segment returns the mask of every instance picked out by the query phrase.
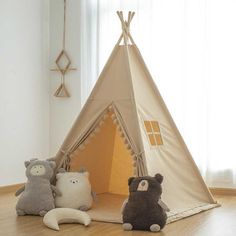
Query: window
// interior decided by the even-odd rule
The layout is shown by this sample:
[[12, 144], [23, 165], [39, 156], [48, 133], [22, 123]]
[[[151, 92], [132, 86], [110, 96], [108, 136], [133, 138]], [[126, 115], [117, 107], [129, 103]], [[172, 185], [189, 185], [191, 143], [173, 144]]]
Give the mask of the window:
[[163, 145], [163, 142], [160, 130], [159, 123], [156, 121], [144, 121], [144, 123], [147, 135], [148, 135], [149, 141], [151, 146], [156, 146]]

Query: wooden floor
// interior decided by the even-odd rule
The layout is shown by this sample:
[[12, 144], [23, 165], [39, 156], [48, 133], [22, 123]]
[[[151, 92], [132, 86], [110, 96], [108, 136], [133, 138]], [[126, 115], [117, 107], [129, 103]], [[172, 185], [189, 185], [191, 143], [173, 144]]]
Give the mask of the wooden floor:
[[[60, 225], [60, 230], [59, 232], [51, 230], [44, 226], [42, 222], [42, 217], [34, 216], [26, 216], [16, 217], [14, 206], [15, 208], [16, 199], [12, 193], [5, 193], [0, 195], [0, 236], [68, 236], [88, 236], [92, 235], [97, 236], [115, 236], [119, 235], [130, 236], [154, 235], [154, 233], [148, 232], [135, 231], [127, 232], [123, 231], [120, 224], [94, 222], [89, 226], [85, 228], [84, 226], [76, 224], [66, 224]], [[158, 236], [229, 236], [236, 236], [236, 196], [216, 196], [217, 201], [222, 204], [222, 207], [216, 208], [193, 216], [167, 225], [161, 233], [155, 233]]]

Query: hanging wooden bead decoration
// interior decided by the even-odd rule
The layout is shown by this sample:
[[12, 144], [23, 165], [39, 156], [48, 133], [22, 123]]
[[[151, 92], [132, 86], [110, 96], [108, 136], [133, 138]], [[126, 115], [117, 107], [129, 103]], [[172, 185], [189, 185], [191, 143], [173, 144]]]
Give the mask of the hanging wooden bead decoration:
[[65, 47], [66, 43], [66, 4], [66, 0], [64, 0], [64, 13], [63, 30], [62, 49], [55, 61], [57, 68], [51, 69], [51, 71], [56, 71], [60, 73], [61, 77], [61, 83], [59, 87], [57, 89], [54, 94], [55, 97], [70, 97], [70, 95], [65, 85], [65, 76], [69, 71], [76, 70], [76, 68], [74, 68], [70, 67], [71, 63], [70, 57], [69, 57]]

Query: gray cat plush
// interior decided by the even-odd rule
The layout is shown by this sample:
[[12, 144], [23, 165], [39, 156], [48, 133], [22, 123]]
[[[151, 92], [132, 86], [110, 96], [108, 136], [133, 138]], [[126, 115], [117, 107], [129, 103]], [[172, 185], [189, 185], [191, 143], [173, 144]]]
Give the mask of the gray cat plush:
[[55, 186], [51, 185], [50, 180], [52, 178], [54, 171], [56, 165], [54, 161], [41, 160], [33, 159], [25, 162], [26, 171], [26, 175], [28, 179], [26, 184], [15, 193], [16, 196], [21, 195], [17, 203], [16, 208], [17, 215], [38, 215], [43, 216], [51, 209], [55, 208], [54, 199], [54, 195], [60, 195], [60, 193]]

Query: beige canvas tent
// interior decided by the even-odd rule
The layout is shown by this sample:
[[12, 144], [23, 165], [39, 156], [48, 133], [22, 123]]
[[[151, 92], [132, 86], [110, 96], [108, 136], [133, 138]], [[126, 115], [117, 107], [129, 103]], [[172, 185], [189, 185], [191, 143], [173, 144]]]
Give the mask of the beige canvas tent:
[[217, 206], [190, 154], [155, 84], [130, 33], [129, 28], [134, 13], [129, 13], [128, 20], [124, 21], [122, 12], [118, 12], [122, 27], [122, 33], [96, 84], [83, 108], [56, 156], [57, 168], [64, 167], [71, 171], [75, 171], [82, 167], [88, 169], [93, 190], [97, 192], [98, 199], [93, 208], [89, 213], [93, 219], [110, 222], [121, 222], [121, 214], [120, 210], [123, 200], [127, 198], [128, 190], [127, 180], [131, 176], [155, 175], [160, 172], [164, 177], [162, 200], [169, 206], [170, 210], [168, 221], [170, 222]]

